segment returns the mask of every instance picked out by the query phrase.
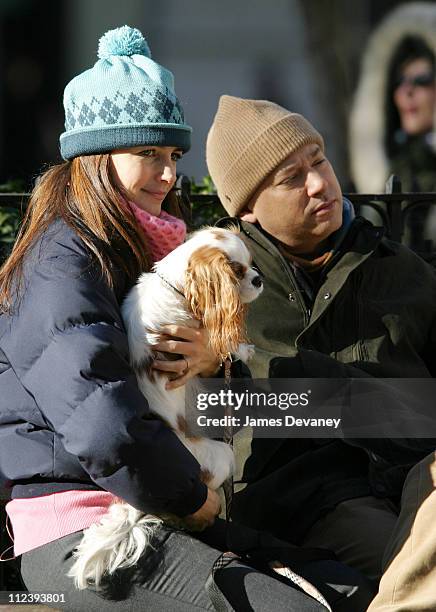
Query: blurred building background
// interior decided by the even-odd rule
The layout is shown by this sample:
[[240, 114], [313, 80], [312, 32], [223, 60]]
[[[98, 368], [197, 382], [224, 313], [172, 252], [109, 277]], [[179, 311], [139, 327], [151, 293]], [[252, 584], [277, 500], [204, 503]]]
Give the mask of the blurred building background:
[[346, 190], [349, 181], [347, 150], [347, 116], [358, 75], [361, 54], [372, 28], [388, 11], [402, 2], [391, 0], [216, 0], [159, 1], [149, 0], [0, 0], [0, 184], [12, 179], [22, 179], [27, 189], [46, 164], [59, 161], [58, 136], [63, 130], [62, 94], [65, 84], [74, 76], [95, 63], [98, 38], [109, 29], [126, 24], [139, 28], [147, 38], [154, 58], [174, 72], [177, 93], [185, 109], [186, 120], [194, 127], [193, 149], [179, 165], [182, 172], [199, 180], [205, 174], [204, 147], [206, 135], [222, 93], [245, 97], [270, 99], [307, 116], [325, 136], [328, 153]]

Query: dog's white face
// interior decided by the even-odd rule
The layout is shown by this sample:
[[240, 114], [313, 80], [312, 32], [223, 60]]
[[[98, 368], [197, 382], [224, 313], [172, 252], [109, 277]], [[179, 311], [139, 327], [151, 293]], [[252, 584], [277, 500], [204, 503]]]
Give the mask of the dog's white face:
[[227, 238], [230, 248], [227, 254], [230, 263], [230, 267], [234, 273], [239, 287], [240, 298], [242, 303], [249, 303], [258, 297], [263, 290], [263, 280], [258, 270], [253, 267], [251, 255], [242, 240], [236, 236], [238, 242], [233, 249], [232, 238]]
[[[188, 257], [187, 270], [193, 265], [199, 265], [210, 266], [216, 256], [223, 275], [228, 273], [227, 264], [233, 274], [233, 281], [238, 291], [242, 303], [249, 303], [258, 297], [263, 289], [263, 282], [259, 271], [253, 267], [251, 254], [245, 244], [236, 231], [219, 228], [210, 228], [201, 230], [192, 236], [184, 245], [188, 251]], [[220, 251], [223, 257], [219, 258], [218, 251]]]

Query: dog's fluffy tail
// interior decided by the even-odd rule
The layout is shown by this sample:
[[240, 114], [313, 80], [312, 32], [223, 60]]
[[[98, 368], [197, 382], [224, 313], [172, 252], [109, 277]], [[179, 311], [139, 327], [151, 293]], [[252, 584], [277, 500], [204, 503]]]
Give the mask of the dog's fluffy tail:
[[144, 514], [127, 504], [117, 503], [110, 506], [108, 514], [99, 523], [92, 525], [84, 531], [84, 536], [72, 555], [77, 559], [67, 575], [73, 578], [77, 589], [86, 589], [90, 584], [98, 588], [104, 575], [111, 575], [118, 569], [130, 567], [136, 564], [147, 547], [151, 545], [151, 540], [156, 528], [163, 522], [159, 518]]

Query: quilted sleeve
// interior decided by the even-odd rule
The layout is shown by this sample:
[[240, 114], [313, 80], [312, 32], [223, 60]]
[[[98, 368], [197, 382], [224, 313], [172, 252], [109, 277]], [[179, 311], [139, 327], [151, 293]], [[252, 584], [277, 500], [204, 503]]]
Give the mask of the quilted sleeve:
[[23, 300], [13, 337], [27, 343], [21, 357], [13, 366], [26, 390], [33, 396], [49, 427], [59, 434], [67, 452], [76, 456], [90, 477], [96, 484], [120, 497], [144, 512], [170, 512], [182, 516], [195, 512], [206, 500], [207, 488], [199, 479], [200, 465], [169, 428], [151, 414], [146, 400], [138, 388], [135, 376], [128, 363], [128, 343], [116, 297], [101, 276], [81, 254], [68, 253], [65, 257], [49, 258], [34, 269]]

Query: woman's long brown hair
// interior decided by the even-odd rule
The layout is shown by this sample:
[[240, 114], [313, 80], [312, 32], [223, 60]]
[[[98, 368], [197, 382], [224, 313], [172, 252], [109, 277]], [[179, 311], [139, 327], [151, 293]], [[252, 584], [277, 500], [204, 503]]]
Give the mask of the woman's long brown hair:
[[[21, 291], [24, 259], [34, 243], [39, 238], [55, 219], [62, 218], [79, 236], [99, 263], [103, 275], [109, 286], [113, 287], [112, 269], [114, 265], [134, 281], [140, 272], [149, 270], [151, 265], [146, 243], [133, 214], [125, 204], [121, 190], [115, 184], [111, 175], [109, 153], [79, 157], [52, 167], [40, 177], [31, 195], [21, 228], [11, 254], [0, 270], [0, 312], [10, 312], [14, 301]], [[178, 213], [175, 194], [171, 192], [166, 199], [174, 200], [170, 203], [173, 215]]]

